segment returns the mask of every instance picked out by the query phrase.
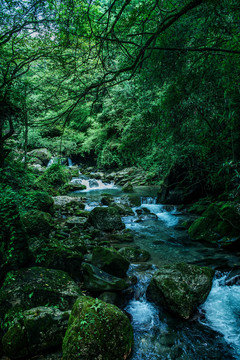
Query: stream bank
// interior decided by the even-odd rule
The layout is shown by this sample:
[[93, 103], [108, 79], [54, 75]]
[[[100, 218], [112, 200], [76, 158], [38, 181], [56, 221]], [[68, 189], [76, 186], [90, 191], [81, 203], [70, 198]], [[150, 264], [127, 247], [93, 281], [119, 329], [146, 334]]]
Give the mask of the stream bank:
[[[71, 275], [83, 290], [87, 287], [86, 282], [82, 276], [82, 262], [92, 264], [92, 254], [95, 246], [107, 247], [111, 246], [116, 250], [126, 248], [129, 253], [129, 248], [140, 250], [140, 258], [135, 255], [136, 251], [132, 251], [130, 259], [136, 263], [143, 259], [143, 266], [131, 265], [128, 275], [132, 291], [121, 304], [133, 318], [132, 322], [135, 333], [135, 345], [132, 359], [163, 359], [167, 358], [172, 359], [195, 358], [204, 359], [210, 358], [210, 352], [215, 360], [220, 352], [228, 359], [237, 358], [235, 347], [238, 348], [236, 329], [233, 325], [231, 329], [232, 335], [226, 336], [221, 329], [211, 325], [214, 321], [208, 314], [204, 315], [204, 311], [209, 311], [203, 308], [203, 314], [187, 322], [177, 319], [165, 311], [150, 303], [146, 298], [145, 293], [146, 287], [154, 271], [154, 266], [179, 262], [204, 265], [223, 271], [233, 268], [239, 268], [239, 257], [222, 249], [220, 249], [190, 240], [182, 223], [186, 222], [192, 216], [177, 207], [157, 204], [155, 187], [134, 187], [134, 191], [129, 193], [122, 192], [122, 188], [114, 183], [79, 175], [72, 183], [83, 182], [87, 189], [75, 191], [55, 200], [54, 228], [49, 232], [50, 242], [46, 241], [48, 231], [44, 233], [45, 239], [31, 240], [31, 250], [35, 261], [34, 265], [64, 270]], [[119, 229], [119, 233], [105, 232], [103, 228], [93, 227], [86, 227], [90, 212], [100, 205], [106, 209], [113, 204], [119, 209], [113, 212], [119, 212], [126, 229]], [[101, 296], [99, 287], [99, 291], [88, 289], [95, 296]], [[231, 295], [235, 287], [231, 286], [228, 291]], [[145, 256], [148, 251], [151, 258]], [[135, 277], [139, 281], [134, 285]], [[33, 296], [31, 290], [27, 296]], [[235, 343], [230, 340], [235, 337]], [[46, 230], [46, 224], [42, 226]]]

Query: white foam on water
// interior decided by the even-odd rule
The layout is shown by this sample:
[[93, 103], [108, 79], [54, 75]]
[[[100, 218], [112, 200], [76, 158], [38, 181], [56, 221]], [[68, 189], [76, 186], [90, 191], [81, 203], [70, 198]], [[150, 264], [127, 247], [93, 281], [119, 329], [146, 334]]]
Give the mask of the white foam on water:
[[113, 183], [115, 182], [107, 183], [103, 183], [102, 180], [93, 179], [75, 178], [70, 181], [76, 183], [87, 186], [85, 190], [81, 190], [81, 192], [88, 192], [96, 190], [116, 189], [118, 189], [118, 187]]
[[216, 331], [222, 334], [227, 342], [232, 345], [235, 350], [238, 360], [240, 357], [240, 285], [227, 286], [223, 284], [227, 276], [226, 273], [222, 278], [214, 280], [212, 288], [210, 293], [205, 303], [201, 307], [205, 313], [206, 320], [202, 321], [202, 323], [209, 326]]
[[163, 221], [165, 224], [165, 225], [169, 227], [177, 225], [177, 224], [179, 220], [174, 214], [176, 213], [176, 209], [175, 208], [171, 211], [167, 211], [164, 209], [164, 205], [160, 204], [142, 204], [141, 206], [142, 208], [146, 208], [152, 213], [156, 214], [159, 220]]
[[143, 300], [135, 300], [135, 299], [130, 301], [125, 310], [131, 314], [133, 319], [132, 321], [133, 327], [137, 329], [137, 331], [148, 331], [159, 324], [158, 310], [155, 305], [152, 304]]

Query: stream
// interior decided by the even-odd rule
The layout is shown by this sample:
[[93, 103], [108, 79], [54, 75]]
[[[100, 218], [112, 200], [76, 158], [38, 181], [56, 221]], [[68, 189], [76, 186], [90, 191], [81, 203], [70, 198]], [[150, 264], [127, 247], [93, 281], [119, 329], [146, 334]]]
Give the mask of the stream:
[[[188, 238], [186, 230], [180, 224], [190, 217], [184, 211], [180, 212], [175, 206], [166, 206], [156, 203], [156, 187], [140, 187], [134, 188], [134, 193], [130, 194], [123, 193], [120, 188], [113, 183], [105, 184], [100, 180], [90, 179], [80, 174], [80, 178], [72, 179], [87, 186], [86, 190], [73, 192], [72, 196], [84, 196], [86, 200], [86, 210], [90, 211], [95, 207], [101, 205], [101, 198], [103, 194], [113, 195], [115, 202], [126, 202], [127, 197], [136, 196], [141, 199], [141, 204], [132, 208], [135, 215], [122, 217], [126, 227], [134, 232], [134, 244], [150, 252], [151, 260], [147, 263], [131, 264], [127, 275], [137, 277], [138, 281], [134, 288], [134, 298], [129, 301], [124, 309], [131, 315], [134, 331], [135, 343], [131, 360], [161, 360], [168, 359], [173, 360], [236, 359], [240, 359], [240, 285], [225, 286], [225, 280], [232, 277], [229, 269], [240, 268], [240, 259], [232, 253], [193, 242]], [[211, 266], [217, 270], [211, 291], [205, 303], [200, 306], [198, 312], [192, 319], [185, 321], [178, 319], [146, 300], [146, 289], [157, 266], [176, 262], [184, 262], [206, 266]]]

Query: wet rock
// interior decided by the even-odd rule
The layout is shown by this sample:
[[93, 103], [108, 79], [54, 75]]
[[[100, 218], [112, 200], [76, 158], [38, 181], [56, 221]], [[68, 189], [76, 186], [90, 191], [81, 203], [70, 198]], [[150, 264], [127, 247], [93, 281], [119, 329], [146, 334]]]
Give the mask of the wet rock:
[[87, 187], [85, 185], [78, 183], [75, 182], [71, 182], [67, 184], [68, 191], [71, 191], [69, 192], [74, 191], [85, 190]]
[[85, 206], [84, 206], [82, 198], [78, 197], [64, 196], [55, 196], [54, 198], [53, 196], [54, 204], [55, 208], [60, 208], [65, 206], [69, 206], [69, 207], [77, 205], [80, 207], [78, 208], [84, 209]]
[[100, 292], [105, 291], [120, 291], [125, 289], [129, 286], [128, 285], [125, 280], [119, 278], [109, 274], [100, 269], [93, 265], [87, 263], [83, 263], [82, 266], [84, 284], [84, 288], [90, 291]]
[[48, 149], [44, 148], [39, 148], [41, 149], [36, 149], [29, 152], [26, 154], [30, 157], [36, 158], [42, 161], [42, 162], [46, 167], [52, 156], [52, 155]]
[[87, 218], [85, 217], [73, 216], [68, 218], [67, 217], [66, 224], [69, 228], [73, 228], [75, 226], [79, 227], [83, 227], [86, 223], [87, 222]]
[[119, 250], [119, 253], [131, 262], [144, 262], [149, 260], [150, 258], [150, 254], [148, 251], [141, 249], [133, 247], [124, 247]]
[[134, 236], [131, 230], [129, 229], [125, 229], [117, 233], [112, 233], [110, 236], [110, 242], [115, 243], [130, 243], [134, 241]]
[[176, 264], [171, 264], [160, 267], [151, 279], [147, 292], [148, 298], [167, 309], [173, 313], [187, 320], [193, 313], [199, 305], [205, 301], [211, 289], [214, 272], [213, 270], [205, 267], [200, 267], [195, 265], [191, 265], [183, 263]]
[[99, 359], [109, 360], [118, 359], [127, 359], [131, 352], [133, 344], [133, 329], [127, 316], [119, 309], [115, 306], [104, 302], [98, 299], [94, 299], [90, 297], [80, 297], [76, 302], [73, 308], [68, 327], [63, 343], [63, 360], [71, 360], [81, 358], [82, 360]]
[[112, 203], [111, 206], [112, 207], [116, 209], [119, 213], [120, 215], [125, 216], [134, 216], [134, 212], [133, 211], [129, 206], [119, 203], [118, 204], [116, 203]]
[[232, 238], [239, 237], [240, 229], [240, 213], [239, 209], [238, 204], [227, 202], [219, 202], [210, 205], [207, 210], [203, 213], [201, 217], [194, 221], [194, 222], [190, 227], [188, 231], [190, 238], [194, 240], [201, 241], [205, 241], [213, 243], [217, 243], [217, 241], [224, 237]]
[[61, 345], [67, 328], [70, 311], [63, 312], [57, 309], [46, 307], [38, 307], [22, 312], [20, 320], [16, 319], [14, 325], [10, 327], [3, 337], [2, 341], [4, 353], [12, 359], [16, 359], [39, 354], [43, 351], [54, 348]]
[[52, 228], [52, 218], [50, 214], [42, 211], [36, 210], [30, 210], [22, 216], [21, 215], [21, 219], [26, 231], [30, 236], [33, 235], [38, 235], [42, 234], [43, 235], [48, 235], [50, 232]]
[[230, 286], [236, 285], [240, 285], [240, 275], [237, 275], [225, 281], [225, 285]]
[[53, 209], [54, 201], [53, 199], [48, 193], [40, 191], [32, 191], [28, 193], [29, 199], [30, 207], [36, 208], [38, 210], [52, 214], [53, 213]]
[[9, 272], [7, 275], [2, 287], [0, 290], [0, 316], [2, 317], [9, 311], [17, 312], [26, 310], [34, 307], [47, 305], [52, 306], [58, 305], [60, 310], [67, 310], [71, 308], [76, 299], [81, 293], [79, 288], [67, 273], [59, 270], [55, 270], [38, 267], [32, 267], [34, 268], [23, 269]]
[[131, 183], [129, 182], [128, 182], [122, 187], [122, 191], [125, 192], [133, 192], [133, 187]]
[[121, 230], [125, 228], [125, 226], [121, 219], [120, 215], [116, 209], [111, 207], [107, 208], [103, 207], [95, 207], [90, 213], [88, 220], [88, 225], [91, 225], [96, 228], [100, 230], [105, 231]]
[[125, 277], [130, 264], [130, 262], [118, 252], [115, 249], [111, 248], [97, 247], [93, 249], [93, 254], [92, 261], [93, 265], [94, 265], [106, 272], [110, 274], [121, 278]]
[[110, 304], [117, 305], [117, 304], [119, 300], [119, 294], [112, 292], [106, 292], [102, 293], [99, 297], [99, 299], [105, 302]]
[[111, 195], [109, 195], [105, 194], [101, 199], [102, 206], [103, 205], [108, 206], [112, 204], [114, 201], [114, 200]]
[[[79, 281], [81, 278], [81, 264], [83, 261], [83, 254], [78, 250], [79, 246], [76, 246], [76, 248], [70, 248], [64, 245], [59, 242], [51, 242], [51, 243], [40, 246], [34, 249], [32, 248], [33, 261], [35, 262], [35, 265], [43, 266], [50, 269], [62, 270], [68, 274], [74, 279]], [[80, 246], [81, 250], [83, 250], [84, 246]]]

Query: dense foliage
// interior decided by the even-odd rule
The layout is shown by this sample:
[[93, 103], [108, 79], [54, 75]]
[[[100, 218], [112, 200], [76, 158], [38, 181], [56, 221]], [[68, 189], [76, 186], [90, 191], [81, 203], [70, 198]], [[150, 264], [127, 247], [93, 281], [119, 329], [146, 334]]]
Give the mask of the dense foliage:
[[[206, 191], [215, 189], [219, 192], [233, 187], [237, 188], [239, 183], [239, 75], [240, 71], [239, 28], [240, 9], [237, 1], [192, 0], [176, 1], [160, 1], [152, 0], [148, 2], [135, 0], [115, 1], [68, 1], [59, 3], [53, 0], [25, 1], [18, 2], [2, 0], [0, 46], [1, 50], [0, 99], [2, 109], [0, 121], [1, 168], [11, 149], [22, 153], [37, 147], [45, 147], [62, 155], [93, 159], [99, 167], [111, 168], [132, 165], [140, 166], [147, 170], [153, 181], [161, 182], [171, 171], [184, 172], [190, 181], [200, 183]], [[11, 140], [15, 132], [15, 143]]]

